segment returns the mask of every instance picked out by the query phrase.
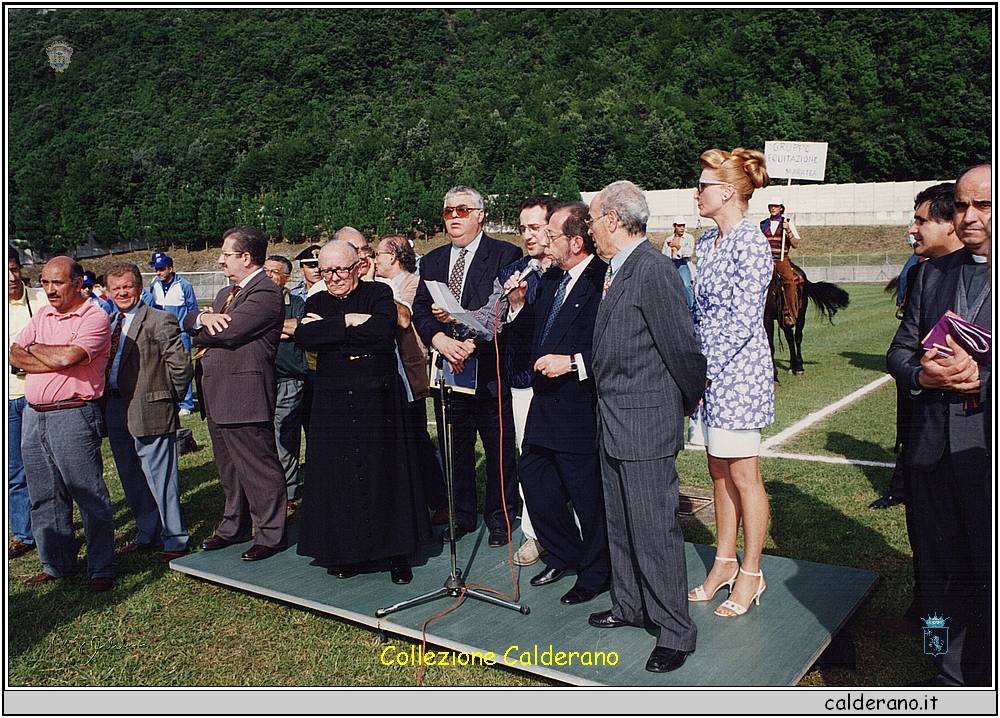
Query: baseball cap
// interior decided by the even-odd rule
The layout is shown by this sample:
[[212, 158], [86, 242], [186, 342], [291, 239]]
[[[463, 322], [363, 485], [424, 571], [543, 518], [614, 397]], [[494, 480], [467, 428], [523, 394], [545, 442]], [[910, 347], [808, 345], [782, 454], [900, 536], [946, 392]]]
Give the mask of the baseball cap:
[[152, 269], [161, 269], [168, 266], [172, 266], [173, 264], [172, 258], [163, 252], [156, 252], [152, 255], [151, 262]]

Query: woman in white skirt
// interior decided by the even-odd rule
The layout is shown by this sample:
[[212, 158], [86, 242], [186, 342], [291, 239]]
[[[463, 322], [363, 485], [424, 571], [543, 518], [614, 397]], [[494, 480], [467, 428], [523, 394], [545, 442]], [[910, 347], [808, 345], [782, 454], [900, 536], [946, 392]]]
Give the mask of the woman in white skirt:
[[[762, 319], [767, 290], [774, 270], [769, 245], [758, 227], [743, 218], [754, 189], [769, 185], [763, 153], [738, 147], [730, 153], [715, 148], [701, 155], [702, 173], [695, 196], [701, 216], [713, 220], [719, 228], [706, 231], [698, 241], [699, 272], [694, 285], [694, 321], [707, 362], [707, 386], [703, 402], [690, 421], [691, 442], [706, 446], [709, 471], [713, 479], [718, 543], [715, 562], [704, 583], [689, 593], [689, 602], [709, 601], [723, 585], [729, 589], [728, 599], [715, 610], [716, 616], [731, 617], [742, 615], [767, 587], [759, 563], [769, 518], [768, 501], [759, 470], [760, 429], [772, 422], [774, 413], [772, 364]], [[739, 567], [736, 554], [737, 533], [742, 522], [744, 535], [743, 567]]]

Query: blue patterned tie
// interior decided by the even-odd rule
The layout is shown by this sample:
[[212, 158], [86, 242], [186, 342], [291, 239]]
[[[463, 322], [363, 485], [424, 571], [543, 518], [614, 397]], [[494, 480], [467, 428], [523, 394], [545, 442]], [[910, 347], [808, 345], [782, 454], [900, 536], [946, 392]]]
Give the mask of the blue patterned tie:
[[541, 338], [541, 344], [544, 344], [546, 338], [558, 314], [565, 299], [566, 294], [566, 290], [571, 278], [570, 272], [565, 272], [555, 295]]

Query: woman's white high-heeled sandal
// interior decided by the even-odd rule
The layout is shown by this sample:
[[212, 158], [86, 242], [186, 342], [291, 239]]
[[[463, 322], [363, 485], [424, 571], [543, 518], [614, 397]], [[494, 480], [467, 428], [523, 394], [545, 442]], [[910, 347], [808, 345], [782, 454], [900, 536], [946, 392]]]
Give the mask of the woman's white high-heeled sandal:
[[[693, 590], [694, 596], [693, 598], [689, 592], [688, 598], [689, 602], [703, 602], [710, 601], [718, 591], [724, 586], [731, 592], [737, 578], [739, 570], [735, 572], [730, 580], [722, 583], [713, 591], [712, 595], [707, 595], [704, 588], [704, 584], [700, 585]], [[725, 562], [729, 562], [738, 563], [737, 558], [721, 557], [717, 556], [714, 561]]]
[[[747, 606], [740, 605], [731, 600], [724, 601], [716, 610], [714, 614], [723, 617], [733, 617], [743, 615], [748, 611], [750, 604], [756, 603], [759, 607], [759, 598], [765, 589], [766, 585], [763, 575], [762, 570], [755, 573], [746, 571], [741, 566], [738, 571], [747, 575], [759, 577], [758, 587]], [[724, 608], [730, 609], [733, 613], [719, 613]]]

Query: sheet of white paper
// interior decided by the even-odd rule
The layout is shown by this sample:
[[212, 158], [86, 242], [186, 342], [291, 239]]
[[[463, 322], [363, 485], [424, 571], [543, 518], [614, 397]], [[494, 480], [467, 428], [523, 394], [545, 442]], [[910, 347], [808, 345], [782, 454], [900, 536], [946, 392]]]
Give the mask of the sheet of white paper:
[[477, 320], [472, 312], [462, 308], [446, 284], [441, 282], [424, 280], [435, 305], [446, 311], [457, 321], [486, 336], [491, 334], [488, 329]]

